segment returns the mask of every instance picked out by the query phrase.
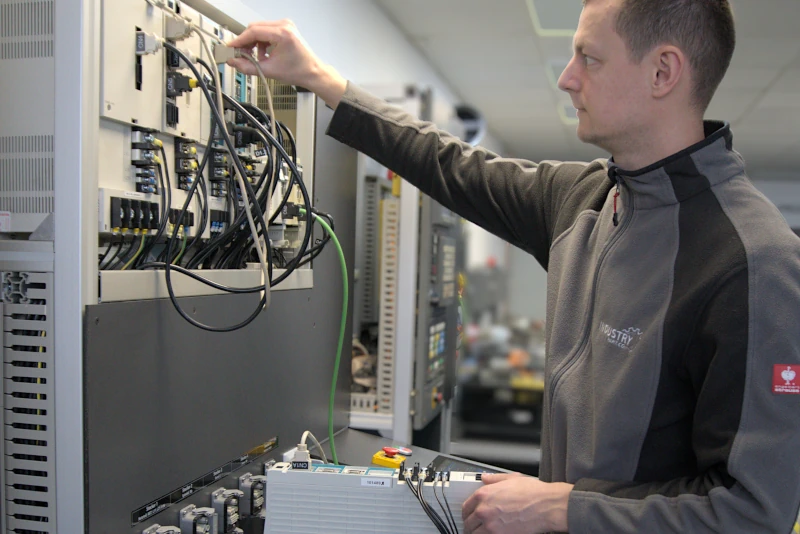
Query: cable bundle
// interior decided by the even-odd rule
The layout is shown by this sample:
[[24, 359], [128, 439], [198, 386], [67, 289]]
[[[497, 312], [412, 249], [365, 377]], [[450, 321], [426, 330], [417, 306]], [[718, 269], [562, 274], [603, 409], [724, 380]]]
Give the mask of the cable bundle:
[[[206, 81], [188, 55], [166, 40], [162, 45], [177, 55], [192, 71], [211, 109], [214, 125], [194, 182], [187, 192], [186, 198], [174, 222], [166, 245], [154, 262], [145, 261], [165, 233], [171, 205], [171, 181], [167, 165], [157, 167], [158, 176], [165, 195], [159, 228], [155, 236], [145, 245], [145, 235], [139, 240], [136, 255], [130, 256], [134, 242], [122, 254], [123, 238], [113, 256], [102, 268], [112, 268], [124, 260], [126, 269], [132, 266], [139, 269], [164, 269], [169, 296], [179, 314], [196, 327], [213, 332], [230, 332], [250, 324], [269, 303], [270, 288], [284, 281], [298, 268], [312, 261], [329, 241], [329, 235], [309, 248], [314, 221], [306, 222], [301, 245], [292, 260], [280, 262], [285, 272], [273, 278], [273, 254], [268, 232], [270, 226], [287, 206], [292, 186], [299, 187], [306, 213], [319, 214], [333, 226], [333, 217], [312, 209], [311, 200], [296, 163], [296, 143], [289, 129], [254, 106], [241, 104]], [[172, 270], [219, 290], [236, 294], [263, 293], [258, 305], [250, 316], [238, 324], [222, 327], [209, 326], [188, 315], [178, 303], [172, 284]], [[244, 209], [240, 209], [234, 183], [227, 189], [233, 213], [233, 221], [223, 232], [204, 243], [200, 238], [208, 223], [208, 193], [203, 174], [218, 139], [222, 139], [235, 166], [232, 182], [236, 181], [244, 201]], [[232, 288], [211, 281], [190, 270], [201, 269], [241, 269], [254, 259], [254, 251], [263, 268], [265, 283], [262, 287]], [[243, 130], [253, 142], [261, 142], [265, 148], [271, 146], [263, 171], [254, 185], [244, 178], [247, 174], [231, 136], [232, 131], [239, 135]], [[198, 190], [202, 216], [194, 237], [188, 244], [185, 234], [179, 244], [179, 235], [189, 207]], [[282, 160], [290, 168], [290, 177], [281, 201], [273, 213], [268, 213], [272, 193], [278, 181]], [[219, 102], [228, 109], [233, 109], [253, 127], [226, 124]], [[201, 59], [195, 60], [214, 78], [218, 78], [218, 71]], [[291, 156], [283, 149], [284, 133], [289, 141]], [[162, 145], [161, 150], [164, 162], [166, 158]], [[105, 255], [113, 248], [112, 243]]]
[[[434, 472], [431, 467], [420, 471], [418, 463], [411, 472], [411, 476], [405, 476], [404, 480], [409, 489], [419, 502], [423, 510], [437, 529], [442, 534], [459, 534], [456, 522], [448, 501], [445, 494], [445, 479], [449, 475], [441, 472]], [[434, 496], [442, 512], [444, 519], [439, 514], [426, 500], [423, 490], [426, 482], [432, 482]], [[437, 482], [440, 484], [443, 502], [439, 498], [436, 492]], [[404, 473], [404, 464], [401, 468], [401, 473]]]

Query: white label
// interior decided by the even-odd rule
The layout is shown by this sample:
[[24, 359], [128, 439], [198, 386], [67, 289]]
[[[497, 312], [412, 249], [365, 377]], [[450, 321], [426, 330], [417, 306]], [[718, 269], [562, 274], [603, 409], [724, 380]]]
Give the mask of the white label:
[[391, 488], [391, 478], [361, 478], [361, 486], [369, 487], [384, 488]]
[[11, 213], [7, 211], [0, 211], [0, 232], [11, 232]]
[[143, 193], [127, 191], [123, 193], [123, 196], [130, 198], [143, 199], [145, 198], [145, 194]]

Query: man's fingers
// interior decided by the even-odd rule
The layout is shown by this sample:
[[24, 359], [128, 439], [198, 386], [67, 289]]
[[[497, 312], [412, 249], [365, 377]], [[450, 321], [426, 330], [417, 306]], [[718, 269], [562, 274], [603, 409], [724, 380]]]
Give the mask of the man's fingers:
[[482, 482], [486, 485], [493, 484], [522, 476], [520, 473], [500, 473], [494, 474], [486, 473], [481, 476]]
[[286, 29], [285, 25], [267, 25], [251, 24], [248, 28], [237, 37], [227, 43], [227, 46], [237, 48], [253, 48], [257, 43], [267, 42], [276, 43], [280, 41], [285, 34]]
[[465, 534], [477, 534], [483, 527], [482, 520], [475, 515], [474, 513], [469, 516], [464, 518], [464, 528]]
[[260, 21], [249, 24], [247, 28], [240, 35], [229, 42], [227, 46], [243, 48], [247, 47], [251, 48], [258, 43], [270, 42], [276, 44], [287, 37], [287, 35], [296, 33], [297, 28], [291, 20], [285, 19], [277, 21]]
[[466, 522], [468, 518], [472, 515], [475, 510], [480, 502], [480, 497], [477, 493], [473, 493], [462, 505], [462, 519]]
[[227, 65], [228, 65], [247, 75], [254, 75], [258, 73], [254, 65], [248, 60], [244, 58], [232, 58], [227, 61]]

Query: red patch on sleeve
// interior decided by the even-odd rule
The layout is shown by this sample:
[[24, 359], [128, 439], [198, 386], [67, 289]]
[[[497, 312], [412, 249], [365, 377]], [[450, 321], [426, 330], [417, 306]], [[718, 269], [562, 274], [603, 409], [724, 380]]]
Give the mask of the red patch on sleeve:
[[790, 365], [776, 364], [773, 370], [773, 394], [800, 394], [800, 365]]

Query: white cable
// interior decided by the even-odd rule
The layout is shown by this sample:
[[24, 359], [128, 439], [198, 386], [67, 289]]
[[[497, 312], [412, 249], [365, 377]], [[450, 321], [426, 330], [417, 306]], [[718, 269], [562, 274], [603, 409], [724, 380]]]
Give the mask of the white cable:
[[[247, 189], [242, 176], [237, 171], [234, 165], [232, 171], [236, 179], [244, 199], [244, 206], [255, 247], [263, 273], [265, 282], [265, 305], [268, 306], [270, 298], [270, 280], [265, 249], [267, 247], [262, 248], [257, 229], [251, 210], [250, 203], [247, 197]], [[193, 27], [194, 32], [197, 34], [208, 58], [209, 64], [212, 65], [212, 74], [216, 91], [217, 106], [224, 123], [224, 103], [222, 93], [222, 86], [218, 68], [214, 68], [216, 65], [213, 54], [203, 34], [197, 27]], [[264, 238], [269, 239], [267, 228], [263, 228], [265, 233]], [[233, 202], [239, 202], [235, 195], [233, 195]], [[223, 130], [226, 126], [223, 124], [218, 126]], [[238, 157], [238, 154], [232, 153], [231, 157]], [[257, 198], [252, 200], [257, 203]]]
[[[241, 57], [245, 58], [253, 64], [258, 74], [260, 80], [264, 87], [266, 93], [268, 110], [270, 118], [270, 129], [273, 138], [277, 140], [277, 119], [275, 116], [271, 91], [269, 87], [268, 81], [258, 61], [248, 53], [242, 53]], [[277, 150], [273, 145], [272, 150], [272, 162], [276, 167], [275, 172], [280, 173], [280, 166], [277, 160]], [[275, 180], [271, 191], [269, 191], [269, 200], [267, 204], [271, 210], [272, 204], [272, 196], [279, 180]], [[276, 213], [270, 213], [268, 220], [272, 220]]]
[[310, 438], [315, 446], [319, 451], [325, 464], [328, 464], [328, 460], [324, 451], [321, 445], [315, 436], [308, 430], [303, 433], [300, 444], [305, 445], [308, 438]]

